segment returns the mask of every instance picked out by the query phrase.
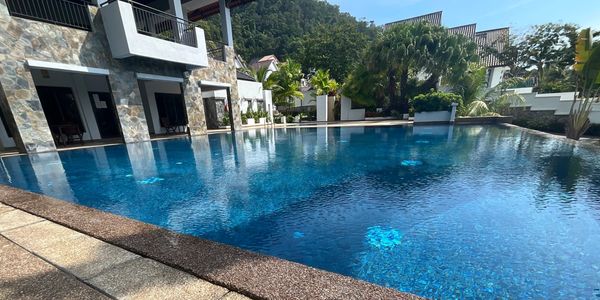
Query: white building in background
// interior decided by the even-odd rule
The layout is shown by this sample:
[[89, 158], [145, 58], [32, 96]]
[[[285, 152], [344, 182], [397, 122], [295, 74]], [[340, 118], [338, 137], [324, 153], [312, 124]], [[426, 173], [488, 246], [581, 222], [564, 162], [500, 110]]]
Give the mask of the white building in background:
[[268, 55], [256, 60], [255, 60], [251, 63], [251, 67], [253, 70], [257, 70], [266, 67], [267, 69], [267, 73], [266, 77], [268, 78], [272, 73], [278, 71], [279, 69], [278, 67], [279, 61], [275, 55]]
[[[509, 28], [501, 28], [482, 31], [477, 32], [477, 24], [476, 23], [454, 27], [446, 29], [453, 34], [461, 34], [473, 40], [477, 44], [481, 60], [481, 64], [487, 67], [487, 82], [489, 88], [496, 87], [503, 79], [505, 74], [510, 69], [505, 65], [494, 55], [486, 55], [486, 49], [491, 48], [498, 50], [498, 52], [503, 52], [509, 37]], [[390, 28], [392, 25], [420, 22], [424, 21], [435, 25], [442, 26], [442, 11], [432, 13], [392, 22], [384, 25], [384, 29]]]

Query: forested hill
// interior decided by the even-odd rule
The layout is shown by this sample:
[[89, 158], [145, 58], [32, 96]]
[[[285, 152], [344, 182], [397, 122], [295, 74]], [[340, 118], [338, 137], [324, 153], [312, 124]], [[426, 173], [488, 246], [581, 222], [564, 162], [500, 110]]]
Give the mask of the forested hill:
[[[375, 26], [367, 22], [359, 20], [347, 13], [340, 12], [339, 7], [322, 0], [258, 0], [254, 2], [232, 9], [233, 28], [236, 51], [247, 61], [270, 54], [274, 54], [281, 59], [292, 58], [303, 62], [302, 48], [306, 48], [307, 40], [325, 34], [321, 31], [331, 32], [329, 39], [336, 39], [345, 37], [330, 36], [336, 31], [340, 34], [347, 30], [357, 32], [363, 36], [358, 37], [360, 43], [365, 38], [374, 37], [376, 30]], [[206, 20], [208, 24], [202, 24], [205, 28], [209, 39], [215, 39], [220, 36], [219, 27], [219, 16], [217, 15]], [[337, 44], [345, 41], [336, 40]]]

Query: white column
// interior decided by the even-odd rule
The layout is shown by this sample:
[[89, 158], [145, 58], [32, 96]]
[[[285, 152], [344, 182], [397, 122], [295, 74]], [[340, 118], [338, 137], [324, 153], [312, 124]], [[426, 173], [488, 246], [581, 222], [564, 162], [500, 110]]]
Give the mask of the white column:
[[232, 29], [232, 25], [230, 11], [226, 4], [226, 0], [219, 0], [219, 4], [221, 16], [221, 26], [223, 37], [223, 41], [226, 45], [230, 47], [234, 47]]
[[457, 109], [458, 104], [456, 103], [452, 103], [451, 106], [452, 104], [452, 109], [450, 119], [450, 123], [454, 123], [455, 121], [455, 120]]
[[184, 17], [181, 1], [182, 0], [169, 0], [169, 5], [171, 13], [177, 17], [181, 19], [187, 19], [185, 15]]

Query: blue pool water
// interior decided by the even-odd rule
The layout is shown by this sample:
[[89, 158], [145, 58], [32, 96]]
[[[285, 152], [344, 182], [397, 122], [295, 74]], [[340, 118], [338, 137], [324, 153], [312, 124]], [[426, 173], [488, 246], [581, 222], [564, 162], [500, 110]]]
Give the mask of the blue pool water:
[[0, 182], [161, 226], [172, 230], [229, 244], [432, 298], [546, 298], [551, 299], [600, 298], [600, 163], [598, 150], [575, 147], [557, 140], [531, 135], [520, 130], [491, 126], [433, 126], [429, 127], [371, 127], [300, 129], [264, 129], [234, 134], [217, 134], [204, 137], [105, 147], [2, 159]]

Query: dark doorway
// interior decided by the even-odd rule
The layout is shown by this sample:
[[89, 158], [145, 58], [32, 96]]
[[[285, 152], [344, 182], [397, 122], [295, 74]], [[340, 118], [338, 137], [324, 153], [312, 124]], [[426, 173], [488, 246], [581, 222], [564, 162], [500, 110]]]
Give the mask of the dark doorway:
[[83, 134], [85, 131], [73, 92], [71, 88], [61, 87], [56, 87], [36, 86], [40, 101], [49, 126], [56, 141], [63, 144], [67, 144], [76, 140], [83, 143]]
[[121, 137], [121, 134], [114, 104], [110, 93], [106, 92], [89, 92], [89, 96], [101, 138], [105, 139], [108, 138], [116, 138]]
[[184, 99], [182, 94], [155, 93], [155, 98], [161, 127], [165, 128], [168, 133], [185, 132], [188, 123], [187, 116], [185, 109]]

